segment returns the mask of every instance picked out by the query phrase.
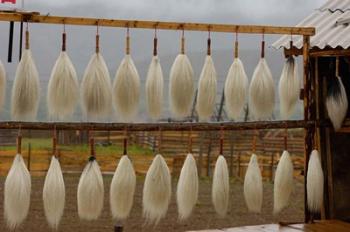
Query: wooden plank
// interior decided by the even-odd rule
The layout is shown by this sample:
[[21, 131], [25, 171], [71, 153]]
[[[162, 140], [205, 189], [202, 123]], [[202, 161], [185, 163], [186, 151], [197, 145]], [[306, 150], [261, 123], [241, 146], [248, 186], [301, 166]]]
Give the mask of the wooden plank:
[[241, 25], [219, 24], [198, 23], [176, 22], [145, 21], [137, 20], [106, 19], [61, 16], [41, 15], [28, 13], [24, 14], [18, 12], [8, 13], [3, 11], [0, 15], [0, 21], [26, 21], [33, 23], [58, 24], [89, 26], [96, 26], [96, 25], [108, 27], [140, 28], [147, 29], [154, 29], [154, 28], [166, 30], [175, 30], [198, 31], [224, 32], [231, 33], [244, 33], [253, 34], [251, 33], [260, 34], [281, 34], [304, 35], [308, 35], [310, 36], [315, 34], [315, 28], [311, 27], [291, 27], [273, 26], [251, 25]]
[[[239, 130], [274, 129], [297, 128], [309, 128], [314, 126], [316, 122], [312, 120], [289, 120], [287, 121], [266, 121], [244, 122], [212, 122], [202, 123], [182, 122], [178, 123], [174, 122], [169, 123], [165, 122], [155, 123], [93, 123], [85, 122], [87, 123], [73, 122], [24, 122], [6, 121], [0, 122], [0, 129], [17, 129], [48, 130], [52, 130], [55, 128], [58, 130], [84, 130], [107, 131], [159, 131], [160, 129], [164, 131], [182, 131], [191, 129], [194, 131], [207, 131], [214, 130], [212, 131], [225, 130]], [[329, 121], [321, 121], [316, 123], [325, 126], [330, 126]]]

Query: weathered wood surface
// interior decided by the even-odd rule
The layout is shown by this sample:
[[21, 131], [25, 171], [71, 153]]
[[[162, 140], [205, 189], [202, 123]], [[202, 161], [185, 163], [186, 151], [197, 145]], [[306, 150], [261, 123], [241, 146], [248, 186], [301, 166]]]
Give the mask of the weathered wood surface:
[[315, 34], [315, 28], [311, 27], [295, 27], [251, 25], [214, 24], [202, 23], [174, 22], [147, 21], [135, 20], [108, 19], [90, 18], [58, 16], [45, 15], [26, 13], [23, 14], [19, 12], [0, 12], [0, 21], [28, 21], [32, 23], [61, 24], [72, 25], [98, 26], [113, 27], [136, 28], [150, 29], [179, 30], [201, 31], [222, 32], [232, 33], [237, 32], [237, 33], [274, 34], [283, 34], [304, 35], [308, 35], [310, 36]]
[[271, 224], [251, 226], [247, 226], [232, 228], [223, 229], [209, 230], [202, 230], [199, 232], [255, 232], [259, 231], [266, 232], [277, 232], [281, 231], [286, 232], [301, 232], [299, 231], [308, 232], [346, 232], [350, 231], [350, 224], [341, 221], [335, 220], [324, 220], [322, 221], [318, 221], [314, 223], [310, 224], [289, 224], [284, 225], [278, 224]]
[[[271, 129], [300, 128], [309, 128], [315, 126], [315, 121], [311, 120], [289, 120], [285, 121], [263, 121], [241, 122], [215, 122], [203, 123], [181, 122], [173, 122], [169, 123], [165, 122], [155, 123], [91, 123], [87, 122], [83, 123], [75, 122], [24, 122], [6, 121], [0, 122], [0, 129], [16, 129], [47, 130], [51, 130], [55, 129], [60, 130], [86, 130], [109, 131], [125, 130], [130, 131], [159, 131], [160, 129], [164, 131], [176, 131], [191, 130], [196, 131], [241, 130]], [[316, 124], [329, 125], [329, 122], [318, 122]]]

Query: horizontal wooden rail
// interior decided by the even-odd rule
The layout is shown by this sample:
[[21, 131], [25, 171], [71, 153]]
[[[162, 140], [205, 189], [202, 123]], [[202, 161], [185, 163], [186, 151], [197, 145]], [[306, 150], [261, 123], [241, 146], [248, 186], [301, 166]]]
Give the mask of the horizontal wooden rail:
[[234, 33], [263, 34], [281, 34], [304, 35], [311, 36], [315, 34], [315, 28], [311, 27], [290, 27], [274, 26], [252, 25], [243, 25], [221, 24], [194, 23], [176, 22], [145, 21], [141, 20], [131, 20], [109, 19], [88, 18], [44, 15], [40, 15], [39, 13], [25, 12], [0, 12], [0, 21], [27, 21], [33, 23], [59, 24], [74, 25], [97, 26], [95, 25], [110, 27], [138, 28], [151, 29], [176, 30], [199, 31], [223, 32]]
[[[234, 130], [244, 130], [267, 129], [299, 128], [309, 128], [315, 126], [315, 121], [292, 120], [290, 121], [268, 121], [246, 122], [235, 122], [193, 123], [189, 122], [177, 123], [166, 123], [168, 122], [160, 123], [90, 123], [68, 122], [16, 122], [12, 121], [6, 122], [0, 122], [0, 129], [17, 129], [50, 130], [55, 128], [58, 130], [84, 130], [107, 131], [116, 131], [120, 130], [137, 131], [156, 131], [160, 130], [169, 131], [186, 131], [190, 130], [197, 131]], [[322, 125], [330, 124], [328, 123], [324, 123]]]

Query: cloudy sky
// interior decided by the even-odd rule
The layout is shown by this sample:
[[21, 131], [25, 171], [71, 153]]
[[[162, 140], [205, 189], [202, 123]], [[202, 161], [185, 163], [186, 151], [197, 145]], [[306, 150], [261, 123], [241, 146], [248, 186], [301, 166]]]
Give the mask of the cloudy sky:
[[[142, 19], [147, 20], [236, 24], [250, 24], [284, 26], [292, 26], [296, 24], [313, 11], [323, 4], [326, 0], [208, 0], [73, 0], [25, 0], [25, 9], [31, 11], [38, 11], [42, 14], [95, 17], [99, 18]], [[61, 35], [63, 29], [61, 25], [46, 25], [30, 24], [31, 46], [34, 58], [37, 64], [41, 80], [47, 81], [54, 63], [60, 51]], [[68, 52], [77, 70], [80, 79], [89, 60], [94, 50], [96, 28], [81, 26], [67, 26], [67, 40]], [[124, 55], [125, 33], [125, 28], [100, 28], [102, 54], [105, 58], [113, 79], [117, 68]], [[134, 59], [142, 80], [144, 81], [152, 51], [153, 30], [131, 29], [131, 53]], [[228, 69], [232, 61], [234, 35], [230, 33], [212, 33], [212, 52], [219, 77], [219, 89], [224, 81]], [[180, 31], [158, 31], [159, 46], [158, 50], [165, 76], [167, 76], [171, 65], [179, 50]], [[186, 32], [186, 50], [193, 64], [196, 77], [198, 78], [205, 57], [207, 32]], [[259, 58], [261, 35], [239, 35], [241, 57], [246, 67], [248, 76], [250, 77]], [[18, 23], [15, 28], [14, 55], [14, 62], [10, 64], [5, 62], [7, 58], [8, 34], [8, 22], [0, 22], [0, 59], [5, 65], [9, 80], [13, 80], [18, 58]], [[277, 82], [283, 63], [282, 51], [271, 48], [267, 48], [267, 56], [273, 73]], [[268, 45], [279, 37], [268, 35], [265, 37]], [[45, 91], [43, 91], [41, 99], [45, 99]], [[12, 4], [4, 4], [10, 7]], [[1, 3], [0, 8], [5, 6]]]

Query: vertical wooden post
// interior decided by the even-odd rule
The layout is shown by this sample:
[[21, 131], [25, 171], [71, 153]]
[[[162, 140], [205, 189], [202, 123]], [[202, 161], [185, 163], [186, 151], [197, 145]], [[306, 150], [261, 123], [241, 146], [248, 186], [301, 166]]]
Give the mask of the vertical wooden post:
[[230, 176], [233, 176], [233, 172], [234, 158], [233, 154], [234, 152], [234, 144], [233, 140], [234, 134], [231, 130], [229, 134], [230, 136], [229, 135], [230, 147], [230, 168], [229, 172]]
[[238, 152], [238, 156], [237, 169], [237, 175], [240, 179], [241, 175], [240, 177], [240, 173], [241, 161], [240, 163], [241, 159], [241, 155], [240, 154], [242, 153]]
[[[311, 91], [310, 85], [311, 83], [309, 75], [309, 56], [310, 36], [303, 36], [303, 68], [304, 94], [303, 98], [304, 102], [304, 119], [305, 121], [309, 120], [311, 107], [310, 106], [310, 89]], [[307, 223], [310, 219], [310, 213], [308, 209], [307, 200], [307, 191], [306, 187], [307, 183], [307, 176], [309, 156], [312, 150], [312, 140], [313, 136], [312, 133], [312, 129], [308, 128], [304, 130], [304, 218]]]
[[204, 134], [203, 132], [199, 132], [200, 139], [199, 144], [199, 156], [198, 165], [199, 177], [202, 177], [203, 171], [202, 173], [203, 165], [203, 146]]
[[274, 174], [273, 176], [274, 168], [274, 158], [275, 154], [273, 152], [271, 156], [271, 160], [270, 173], [271, 171], [270, 176], [270, 181], [273, 181], [273, 178]]

